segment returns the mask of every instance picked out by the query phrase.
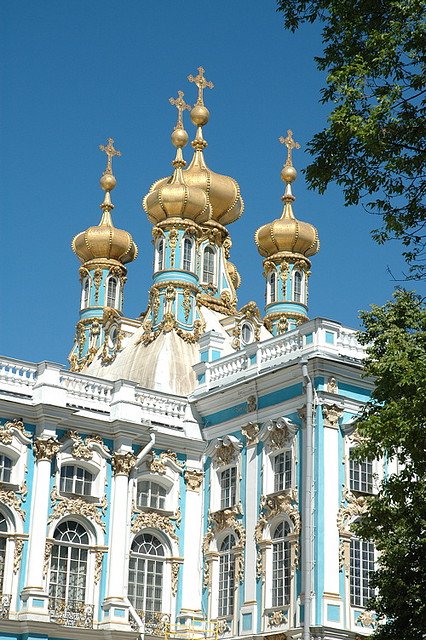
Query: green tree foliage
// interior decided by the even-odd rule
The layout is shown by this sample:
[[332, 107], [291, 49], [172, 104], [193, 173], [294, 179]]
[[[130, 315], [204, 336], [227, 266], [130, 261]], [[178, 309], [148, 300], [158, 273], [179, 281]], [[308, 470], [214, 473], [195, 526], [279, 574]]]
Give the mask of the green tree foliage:
[[377, 496], [370, 499], [368, 512], [355, 529], [362, 538], [372, 540], [380, 554], [380, 563], [374, 575], [373, 586], [378, 588], [377, 596], [371, 601], [369, 608], [375, 611], [380, 624], [374, 636], [378, 640], [424, 640], [426, 636], [426, 309], [420, 298], [412, 292], [397, 290], [392, 301], [381, 307], [373, 306], [371, 311], [361, 313], [365, 328], [358, 338], [367, 349], [366, 374], [375, 378], [375, 386], [370, 403], [365, 408], [362, 416], [357, 422], [358, 433], [366, 440], [356, 449], [356, 458], [394, 459], [398, 464], [398, 471], [386, 477]]
[[315, 159], [306, 169], [307, 184], [323, 193], [331, 180], [342, 186], [346, 205], [355, 205], [362, 202], [368, 211], [382, 216], [383, 226], [373, 231], [373, 236], [380, 244], [392, 238], [399, 238], [404, 246], [404, 256], [410, 266], [410, 277], [426, 277], [426, 211], [424, 199], [426, 190], [425, 169], [426, 45], [425, 28], [426, 6], [423, 0], [278, 0], [278, 10], [284, 13], [286, 27], [294, 31], [303, 23], [322, 22], [323, 55], [315, 58], [319, 69], [327, 73], [326, 85], [322, 92], [322, 101], [333, 105], [326, 129], [316, 134], [308, 145], [308, 149]]

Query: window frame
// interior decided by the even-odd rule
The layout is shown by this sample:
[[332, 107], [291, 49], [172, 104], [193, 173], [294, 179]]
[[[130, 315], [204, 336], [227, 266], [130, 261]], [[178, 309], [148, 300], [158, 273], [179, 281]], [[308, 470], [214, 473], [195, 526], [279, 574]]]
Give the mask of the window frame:
[[[157, 481], [157, 479], [142, 476], [137, 479], [136, 486], [136, 505], [139, 510], [150, 509], [157, 511], [168, 511], [167, 507], [168, 505], [168, 496], [169, 492], [168, 488], [161, 483]], [[143, 484], [148, 484], [147, 499], [147, 505], [140, 504], [139, 498], [144, 492], [138, 488]], [[152, 490], [153, 485], [164, 491], [164, 496], [159, 491], [158, 495], [153, 495]], [[163, 506], [156, 504], [151, 504], [152, 498], [156, 498], [158, 503], [162, 500]]]
[[[219, 495], [220, 510], [228, 509], [234, 507], [238, 504], [238, 464], [233, 464], [225, 467], [221, 467], [218, 471]], [[225, 474], [229, 475], [229, 486], [223, 486], [223, 482]]]
[[[293, 302], [304, 304], [304, 275], [302, 271], [298, 269], [293, 269], [292, 278], [293, 289], [292, 294], [293, 292], [292, 298]], [[296, 281], [298, 282], [298, 286], [296, 286]]]
[[[148, 613], [166, 612], [169, 608], [166, 604], [170, 588], [169, 567], [170, 549], [168, 544], [157, 531], [152, 532], [147, 530], [143, 530], [138, 532], [133, 538], [129, 551], [129, 560], [127, 576], [127, 597], [139, 615]], [[157, 563], [161, 561], [161, 585], [155, 584], [155, 579], [153, 582], [154, 586], [154, 594], [152, 599], [160, 602], [161, 609], [146, 610], [147, 596], [147, 587], [151, 584], [146, 582], [142, 584], [137, 581], [137, 574], [143, 572], [145, 580], [148, 574], [149, 564], [153, 562]], [[133, 548], [138, 539], [144, 537], [152, 537], [160, 544], [163, 550], [163, 555], [136, 552]], [[142, 598], [144, 606], [143, 610], [137, 607], [138, 598]], [[160, 585], [161, 589], [161, 596], [156, 598], [155, 591]], [[135, 579], [131, 581], [130, 578], [131, 572], [135, 572]], [[150, 620], [144, 614], [144, 621], [149, 622]], [[142, 563], [142, 570], [137, 567]], [[142, 596], [138, 595], [138, 591], [142, 592]], [[131, 584], [135, 591], [129, 588]]]
[[[357, 493], [362, 493], [368, 495], [373, 495], [374, 491], [373, 461], [368, 459], [359, 462], [351, 458], [351, 451], [357, 447], [350, 447], [349, 449], [348, 480], [348, 484], [350, 491]], [[363, 475], [365, 479], [363, 481]]]
[[[365, 608], [369, 599], [374, 596], [375, 590], [369, 586], [369, 579], [374, 570], [375, 564], [375, 553], [374, 544], [368, 540], [367, 541], [353, 536], [350, 541], [350, 548], [349, 555], [350, 559], [349, 572], [349, 599], [351, 607], [358, 607]], [[358, 549], [353, 548], [358, 544]]]
[[[273, 478], [273, 493], [278, 493], [292, 489], [294, 472], [293, 467], [294, 466], [293, 459], [294, 457], [292, 448], [285, 448], [274, 452], [271, 456], [271, 462]], [[283, 465], [284, 467], [282, 472], [277, 473], [276, 464], [277, 466], [277, 460], [280, 456], [284, 456]], [[282, 474], [283, 486], [277, 486], [282, 482], [276, 482]], [[290, 480], [288, 483], [288, 474], [290, 476]]]
[[[275, 524], [271, 537], [272, 557], [271, 580], [271, 600], [272, 608], [282, 607], [286, 607], [290, 605], [291, 597], [291, 543], [290, 541], [291, 527], [287, 520], [282, 520]], [[279, 538], [275, 534], [281, 525], [283, 528], [283, 534]], [[282, 588], [282, 593], [279, 592]]]
[[[236, 539], [233, 533], [229, 532], [223, 539], [218, 547], [219, 564], [218, 571], [218, 595], [217, 610], [218, 618], [232, 618], [234, 614], [236, 601], [235, 594], [237, 586], [235, 571], [236, 567], [235, 559], [235, 553]], [[230, 539], [229, 546], [225, 549], [223, 548], [225, 544]]]
[[[202, 282], [205, 284], [216, 285], [216, 250], [212, 246], [208, 245], [203, 248], [202, 271]], [[212, 267], [212, 271], [206, 269], [206, 255], [211, 255], [211, 265], [207, 265], [208, 267]]]
[[[193, 270], [193, 247], [194, 245], [192, 239], [184, 235], [182, 245], [182, 270], [192, 272]], [[189, 260], [186, 254], [188, 245], [189, 247]]]
[[155, 263], [155, 272], [163, 271], [165, 267], [165, 243], [163, 237], [158, 240], [156, 244]]
[[85, 276], [82, 283], [81, 304], [80, 306], [81, 310], [87, 309], [90, 305], [90, 278], [89, 276]]
[[267, 300], [267, 304], [273, 304], [277, 302], [277, 273], [274, 268], [268, 275]]
[[[0, 482], [4, 484], [12, 484], [12, 478], [13, 472], [14, 462], [13, 458], [12, 458], [2, 451], [0, 451]], [[7, 469], [3, 463], [7, 460], [10, 464]], [[6, 470], [8, 473], [8, 479], [3, 478]]]
[[[120, 282], [118, 277], [112, 275], [107, 278], [106, 283], [105, 301], [105, 305], [110, 308], [117, 309], [119, 305], [117, 304], [120, 299]], [[110, 292], [110, 287], [111, 283], [114, 283], [113, 296]], [[114, 304], [110, 304], [111, 301]]]
[[[95, 474], [84, 466], [76, 464], [71, 461], [67, 461], [62, 464], [59, 470], [59, 490], [60, 494], [77, 496], [83, 499], [94, 497], [94, 486], [96, 479]], [[72, 483], [72, 490], [64, 489], [62, 486], [63, 479], [65, 481], [69, 478], [63, 474], [63, 471], [68, 468], [73, 468]], [[85, 477], [87, 473], [90, 477], [90, 492], [88, 493], [76, 491], [76, 482], [82, 482], [84, 487], [89, 480]], [[83, 471], [83, 478], [78, 478], [76, 471], [78, 470]]]

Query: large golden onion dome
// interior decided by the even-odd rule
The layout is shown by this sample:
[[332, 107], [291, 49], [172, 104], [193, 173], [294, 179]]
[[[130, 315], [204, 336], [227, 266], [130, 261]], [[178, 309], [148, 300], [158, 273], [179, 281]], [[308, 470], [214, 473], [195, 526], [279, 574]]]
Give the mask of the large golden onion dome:
[[131, 234], [114, 226], [112, 221], [111, 212], [114, 207], [111, 201], [110, 193], [116, 185], [116, 180], [112, 172], [112, 156], [122, 154], [113, 147], [113, 140], [109, 138], [107, 147], [100, 145], [100, 149], [106, 152], [108, 157], [107, 166], [100, 180], [100, 184], [105, 193], [104, 201], [100, 206], [103, 212], [99, 225], [91, 227], [75, 236], [72, 241], [72, 248], [82, 263], [94, 260], [114, 260], [124, 264], [132, 261], [137, 257], [138, 249], [132, 238]]
[[186, 164], [182, 154], [182, 148], [187, 144], [188, 135], [183, 126], [182, 114], [184, 109], [190, 109], [183, 99], [184, 93], [180, 90], [176, 99], [170, 98], [170, 102], [178, 108], [178, 120], [171, 137], [173, 145], [177, 148], [175, 159], [172, 164], [175, 168], [173, 175], [169, 178], [165, 178], [157, 181], [152, 185], [149, 192], [143, 199], [143, 207], [147, 214], [149, 221], [154, 225], [169, 218], [181, 218], [193, 221], [200, 224], [206, 222], [210, 216], [210, 208], [206, 194], [201, 189], [189, 186], [183, 176], [183, 168]]
[[282, 198], [284, 205], [281, 217], [259, 228], [255, 234], [255, 241], [260, 254], [265, 257], [270, 257], [278, 253], [284, 253], [298, 254], [306, 257], [310, 257], [318, 252], [320, 246], [317, 229], [312, 224], [296, 220], [292, 208], [292, 204], [295, 200], [291, 190], [291, 183], [295, 181], [298, 174], [292, 165], [291, 150], [300, 146], [292, 140], [292, 133], [289, 129], [287, 138], [280, 138], [280, 142], [287, 145], [288, 151], [287, 160], [281, 172], [281, 178], [286, 185], [285, 192]]

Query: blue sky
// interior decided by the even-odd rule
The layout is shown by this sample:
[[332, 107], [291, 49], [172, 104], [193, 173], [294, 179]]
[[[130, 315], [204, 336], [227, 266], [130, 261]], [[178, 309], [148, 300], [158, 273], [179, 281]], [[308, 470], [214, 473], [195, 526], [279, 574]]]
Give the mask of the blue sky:
[[[240, 306], [253, 298], [263, 308], [264, 286], [261, 260], [252, 237], [257, 227], [280, 216], [282, 187], [279, 175], [286, 151], [277, 138], [291, 128], [302, 149], [293, 154], [299, 176], [294, 186], [296, 216], [318, 226], [322, 251], [312, 259], [309, 317], [323, 316], [358, 328], [358, 310], [389, 299], [395, 286], [387, 268], [399, 279], [404, 268], [397, 242], [378, 247], [368, 233], [381, 222], [360, 208], [345, 208], [338, 187], [330, 188], [324, 196], [307, 190], [300, 170], [310, 162], [304, 149], [311, 136], [325, 125], [328, 109], [318, 103], [324, 78], [316, 69], [313, 57], [322, 51], [319, 26], [306, 27], [296, 34], [286, 32], [273, 0], [196, 2], [81, 0], [0, 3], [1, 96], [0, 101], [0, 206], [3, 243], [2, 252], [0, 353], [33, 361], [50, 360], [64, 363], [72, 344], [80, 297], [78, 262], [69, 245], [75, 234], [99, 222], [102, 196], [98, 181], [106, 160], [98, 148], [111, 135], [123, 155], [113, 163], [118, 184], [113, 194], [115, 226], [130, 230], [140, 249], [139, 259], [129, 267], [125, 301], [126, 316], [135, 316], [145, 309], [152, 271], [151, 226], [141, 208], [141, 199], [155, 179], [170, 174], [173, 154], [169, 136], [175, 122], [175, 110], [167, 100], [182, 89], [188, 102], [196, 102], [196, 88], [185, 79], [201, 65], [216, 87], [205, 96], [212, 117], [204, 132], [209, 145], [205, 155], [210, 168], [238, 179], [247, 209], [241, 219], [229, 227], [233, 242], [231, 257], [241, 273]], [[194, 130], [187, 117], [186, 124], [191, 140]], [[186, 159], [191, 159], [191, 149], [186, 147]]]

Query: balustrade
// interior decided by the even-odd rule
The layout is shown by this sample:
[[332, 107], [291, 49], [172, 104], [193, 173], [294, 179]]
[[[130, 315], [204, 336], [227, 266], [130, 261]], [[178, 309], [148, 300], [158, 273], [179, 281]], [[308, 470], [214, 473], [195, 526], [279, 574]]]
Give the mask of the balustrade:
[[15, 360], [7, 358], [0, 358], [0, 381], [8, 385], [20, 387], [20, 392], [22, 392], [23, 388], [28, 388], [29, 392], [31, 392], [31, 387], [35, 384], [36, 380], [37, 368], [35, 364]]
[[49, 609], [50, 621], [63, 626], [84, 628], [89, 629], [93, 628], [94, 609], [94, 605], [88, 605], [83, 602], [67, 601], [63, 599], [53, 598], [49, 598]]

